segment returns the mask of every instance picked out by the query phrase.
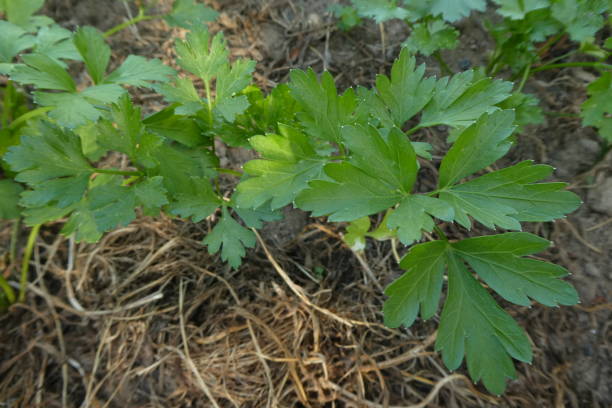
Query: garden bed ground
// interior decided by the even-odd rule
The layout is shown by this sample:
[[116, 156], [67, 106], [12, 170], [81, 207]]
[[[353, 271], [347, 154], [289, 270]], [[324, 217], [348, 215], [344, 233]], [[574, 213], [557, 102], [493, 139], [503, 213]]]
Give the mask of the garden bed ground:
[[[391, 330], [382, 326], [383, 287], [400, 274], [387, 243], [370, 242], [362, 263], [341, 242], [342, 225], [332, 225], [290, 209], [287, 220], [267, 226], [256, 249], [250, 251], [242, 268], [233, 271], [199, 244], [215, 220], [194, 224], [166, 218], [139, 218], [136, 222], [106, 235], [98, 245], [75, 244], [58, 234], [61, 224], [44, 227], [35, 250], [28, 300], [0, 319], [0, 407], [363, 407], [604, 407], [612, 405], [612, 268], [612, 151], [604, 152], [593, 129], [580, 127], [579, 118], [549, 115], [546, 124], [524, 130], [504, 165], [529, 158], [557, 167], [556, 179], [567, 181], [586, 203], [579, 210], [562, 221], [528, 227], [556, 243], [543, 257], [571, 269], [571, 280], [581, 294], [582, 303], [572, 308], [508, 307], [512, 314], [526, 328], [535, 348], [533, 365], [517, 363], [518, 377], [503, 396], [491, 396], [467, 379], [465, 368], [450, 374], [433, 348], [436, 322], [417, 322], [411, 329]], [[312, 66], [315, 71], [330, 70], [341, 87], [372, 84], [377, 73], [387, 72], [407, 32], [401, 24], [387, 24], [384, 50], [377, 25], [367, 24], [348, 34], [338, 31], [326, 10], [329, 0], [218, 0], [212, 5], [223, 14], [211, 29], [225, 31], [235, 56], [257, 59], [256, 81], [264, 88], [287, 79], [289, 69]], [[592, 74], [579, 68], [538, 74], [525, 88], [539, 97], [546, 112], [576, 113], [585, 96], [583, 89]], [[131, 53], [173, 62], [172, 41], [180, 32], [169, 30], [162, 22], [150, 21], [112, 37], [115, 64]], [[88, 24], [106, 29], [126, 19], [127, 11], [120, 2], [50, 0], [45, 11], [67, 28]], [[462, 47], [444, 55], [454, 70], [482, 63], [491, 44], [481, 26], [482, 14], [461, 23]], [[443, 129], [420, 135], [441, 150], [444, 145]], [[240, 166], [250, 152], [226, 151], [226, 158], [230, 166]], [[153, 111], [161, 100], [155, 94], [143, 93], [138, 97]], [[0, 250], [6, 251], [12, 228], [6, 223], [0, 234]], [[429, 60], [430, 74], [437, 74], [437, 63]], [[427, 169], [433, 177], [423, 183], [434, 183], [435, 169]], [[456, 238], [467, 232], [449, 229]]]

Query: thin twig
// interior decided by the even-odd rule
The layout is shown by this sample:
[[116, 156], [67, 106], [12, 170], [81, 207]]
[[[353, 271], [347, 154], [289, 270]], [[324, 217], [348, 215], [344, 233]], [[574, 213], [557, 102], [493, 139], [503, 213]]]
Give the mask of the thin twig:
[[257, 231], [253, 227], [252, 229], [258, 241], [264, 250], [266, 256], [276, 271], [290, 288], [294, 294], [296, 294], [304, 303], [331, 318], [341, 323], [350, 327], [354, 325], [369, 325], [368, 323], [344, 318], [326, 309], [313, 304], [308, 298], [304, 292], [303, 288], [294, 283], [284, 270], [277, 262], [274, 258]]
[[188, 338], [186, 333], [184, 311], [183, 313], [184, 305], [184, 284], [182, 278], [179, 283], [179, 315], [181, 338], [182, 336], [184, 353], [180, 352], [180, 350], [176, 349], [175, 350], [182, 358], [186, 363], [196, 378], [199, 386], [209, 399], [212, 404], [215, 408], [220, 408], [213, 395], [201, 376], [201, 375], [190, 356], [188, 342]]

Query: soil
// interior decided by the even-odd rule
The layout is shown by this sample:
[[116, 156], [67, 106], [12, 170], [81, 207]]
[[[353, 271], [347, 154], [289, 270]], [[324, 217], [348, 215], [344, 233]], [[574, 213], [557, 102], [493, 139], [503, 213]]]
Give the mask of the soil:
[[[44, 227], [36, 247], [27, 301], [0, 318], [0, 407], [292, 407], [612, 407], [612, 269], [612, 151], [607, 151], [593, 129], [582, 127], [578, 118], [550, 115], [544, 125], [528, 127], [518, 136], [516, 145], [499, 167], [530, 158], [557, 168], [553, 178], [564, 182], [586, 202], [578, 211], [557, 222], [528, 225], [529, 230], [554, 241], [554, 247], [539, 257], [562, 265], [573, 273], [569, 278], [581, 295], [581, 305], [550, 309], [536, 304], [529, 308], [504, 305], [529, 333], [534, 347], [534, 364], [516, 363], [518, 375], [503, 396], [493, 396], [468, 380], [465, 366], [450, 374], [433, 348], [436, 320], [415, 323], [410, 329], [391, 330], [382, 326], [383, 287], [401, 274], [387, 242], [369, 242], [363, 259], [358, 259], [339, 240], [344, 227], [325, 223], [297, 210], [286, 209], [287, 220], [265, 226], [258, 247], [249, 253], [242, 268], [233, 271], [198, 243], [211, 228], [211, 220], [196, 224], [165, 218], [140, 217], [130, 225], [108, 234], [96, 245], [77, 244], [59, 235], [60, 222]], [[256, 83], [265, 89], [286, 80], [291, 68], [329, 69], [341, 89], [355, 85], [372, 86], [376, 74], [388, 71], [408, 31], [402, 23], [386, 23], [384, 45], [377, 25], [367, 22], [349, 33], [339, 32], [327, 10], [330, 0], [216, 0], [211, 4], [223, 14], [210, 28], [226, 33], [233, 56], [257, 59]], [[542, 72], [528, 82], [525, 89], [538, 95], [546, 112], [576, 113], [585, 96], [584, 86], [591, 73], [578, 69]], [[173, 65], [172, 39], [183, 33], [151, 20], [110, 38], [115, 65], [131, 53], [160, 58]], [[69, 28], [89, 24], [105, 30], [129, 18], [122, 2], [49, 0], [44, 12]], [[487, 14], [478, 14], [460, 23], [462, 46], [443, 55], [451, 68], [457, 71], [485, 63], [492, 42], [481, 25]], [[441, 150], [445, 147], [444, 129], [435, 129], [421, 136]], [[233, 164], [249, 159], [253, 153], [229, 148], [224, 159]], [[152, 112], [160, 105], [158, 96], [140, 92], [136, 96]], [[12, 227], [5, 223], [0, 232], [0, 250], [7, 250]], [[425, 59], [430, 75], [440, 74], [435, 60]], [[459, 237], [467, 232], [452, 228], [448, 232]], [[165, 0], [158, 7], [169, 7]]]

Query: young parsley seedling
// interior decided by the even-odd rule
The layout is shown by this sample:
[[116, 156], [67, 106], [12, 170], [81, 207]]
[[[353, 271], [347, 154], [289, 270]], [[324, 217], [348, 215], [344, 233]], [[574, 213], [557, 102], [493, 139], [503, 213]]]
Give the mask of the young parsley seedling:
[[[392, 66], [390, 76], [379, 75], [372, 89], [360, 87], [339, 93], [330, 72], [317, 76], [313, 70], [292, 70], [289, 83], [279, 86], [267, 96], [250, 84], [255, 62], [241, 59], [231, 62], [224, 36], [196, 28], [176, 44], [177, 63], [190, 76], [180, 76], [159, 61], [130, 56], [113, 72], [107, 72], [111, 53], [102, 33], [85, 26], [61, 42], [84, 63], [91, 85], [79, 88], [61, 60], [66, 54], [36, 52], [23, 56], [21, 63], [13, 65], [14, 49], [9, 51], [8, 72], [13, 81], [35, 87], [35, 101], [49, 111], [46, 117], [24, 128], [19, 141], [2, 157], [16, 174], [15, 180], [27, 186], [19, 201], [26, 223], [36, 228], [44, 223], [66, 218], [62, 233], [84, 242], [96, 242], [104, 233], [135, 220], [137, 209], [153, 217], [161, 212], [198, 222], [212, 216], [218, 221], [202, 242], [235, 268], [257, 240], [250, 228], [261, 228], [264, 222], [280, 218], [277, 211], [288, 204], [333, 221], [350, 222], [347, 240], [355, 250], [363, 250], [367, 238], [398, 240], [410, 249], [399, 263], [405, 273], [388, 287], [383, 319], [389, 327], [411, 326], [419, 315], [430, 319], [438, 310], [445, 274], [449, 277], [436, 345], [449, 369], [457, 369], [465, 357], [471, 377], [496, 395], [504, 391], [506, 379], [516, 377], [513, 360], [531, 361], [531, 348], [525, 331], [496, 303], [491, 290], [509, 302], [525, 306], [534, 300], [548, 306], [576, 304], [578, 297], [572, 286], [560, 279], [568, 273], [562, 267], [527, 257], [546, 249], [551, 242], [522, 230], [522, 222], [547, 222], [563, 217], [578, 207], [581, 201], [561, 183], [545, 182], [553, 168], [527, 161], [493, 171], [489, 168], [507, 154], [514, 141], [512, 135], [528, 114], [529, 99], [512, 91], [513, 83], [490, 78], [475, 69], [439, 79], [425, 76], [425, 70], [405, 48]], [[421, 129], [448, 126], [450, 147], [439, 164], [437, 187], [432, 191], [420, 192], [420, 162], [433, 159], [431, 144], [411, 140]], [[220, 142], [230, 146], [250, 145], [261, 157], [244, 164], [244, 172], [222, 167], [216, 150]], [[170, 105], [145, 118], [124, 87], [153, 87]], [[449, 239], [443, 232], [443, 223], [455, 223], [468, 232], [476, 221], [487, 228], [515, 231], [458, 240]], [[599, 108], [600, 90], [609, 87], [609, 78], [590, 89], [588, 122], [606, 128], [605, 113]], [[438, 0], [432, 6], [444, 19], [455, 20], [467, 12]], [[109, 168], [99, 159], [113, 152], [129, 159], [129, 167]], [[452, 37], [440, 20], [430, 20], [425, 28], [439, 32], [443, 44]], [[370, 232], [369, 215], [384, 214], [382, 224]], [[220, 186], [221, 175], [239, 178], [235, 188]], [[397, 12], [397, 2], [392, 2], [393, 9], [376, 9], [376, 17]], [[0, 210], [9, 215], [16, 210], [13, 202], [6, 200]], [[465, 1], [467, 8], [484, 8], [484, 0]], [[437, 239], [421, 243], [424, 233], [437, 235]], [[14, 188], [2, 182], [0, 192]]]

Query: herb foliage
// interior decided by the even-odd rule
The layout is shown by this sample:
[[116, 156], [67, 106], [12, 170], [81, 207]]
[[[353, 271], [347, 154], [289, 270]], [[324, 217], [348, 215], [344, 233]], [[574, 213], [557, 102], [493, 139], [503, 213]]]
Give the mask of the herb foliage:
[[[526, 333], [496, 301], [491, 292], [523, 307], [534, 301], [550, 306], [575, 304], [578, 300], [575, 290], [560, 278], [568, 274], [562, 267], [528, 257], [547, 249], [551, 242], [521, 230], [523, 222], [546, 222], [563, 217], [580, 206], [580, 200], [561, 183], [547, 182], [553, 168], [526, 161], [502, 169], [491, 169], [512, 147], [526, 97], [513, 91], [513, 83], [492, 78], [475, 69], [439, 78], [429, 77], [406, 48], [402, 51], [388, 75], [378, 75], [373, 89], [359, 88], [339, 92], [330, 73], [293, 70], [288, 84], [280, 85], [266, 96], [251, 83], [255, 62], [241, 58], [231, 63], [225, 37], [187, 23], [192, 1], [177, 1], [171, 20], [193, 28], [185, 38], [176, 42], [177, 63], [190, 76], [181, 76], [161, 62], [130, 55], [115, 71], [108, 71], [111, 54], [103, 33], [85, 26], [73, 34], [58, 30], [54, 40], [38, 40], [24, 28], [11, 35], [20, 41], [11, 45], [2, 39], [0, 53], [11, 81], [34, 88], [34, 101], [43, 109], [37, 119], [20, 121], [18, 141], [11, 142], [1, 159], [16, 177], [0, 181], [0, 217], [21, 216], [32, 226], [65, 219], [62, 233], [82, 242], [97, 242], [104, 233], [132, 222], [139, 211], [151, 217], [163, 213], [197, 222], [207, 219], [217, 222], [201, 242], [236, 269], [257, 238], [251, 228], [262, 228], [263, 222], [279, 219], [278, 210], [288, 204], [336, 222], [349, 222], [346, 240], [355, 251], [363, 250], [367, 238], [397, 240], [410, 248], [398, 264], [405, 273], [388, 287], [384, 315], [388, 327], [411, 326], [419, 314], [425, 320], [436, 314], [443, 289], [446, 293], [436, 345], [449, 369], [457, 369], [465, 357], [471, 377], [496, 395], [504, 391], [506, 378], [515, 378], [513, 359], [529, 362], [533, 356]], [[442, 20], [453, 21], [484, 7], [484, 0], [434, 1], [417, 44], [433, 32], [438, 49], [457, 40], [455, 32]], [[422, 129], [444, 125], [450, 129], [449, 147], [440, 163], [437, 189], [425, 192], [418, 189], [423, 160], [433, 161], [430, 144], [411, 140]], [[383, 21], [394, 16], [424, 16], [425, 3], [416, 2], [405, 10], [396, 1], [354, 2], [365, 15]], [[609, 76], [590, 87], [584, 122], [609, 131], [608, 111], [601, 107], [602, 92], [609, 88]], [[245, 164], [243, 173], [222, 167], [215, 151], [218, 144], [251, 147], [260, 157]], [[151, 87], [161, 94], [169, 105], [146, 118], [127, 92], [128, 87]], [[494, 230], [498, 228], [511, 231], [455, 241], [444, 235], [444, 225], [454, 223], [469, 231], [475, 222]], [[66, 59], [82, 60], [88, 75], [88, 86], [79, 85], [67, 70]], [[100, 158], [119, 153], [128, 159], [129, 167], [108, 168]], [[515, 9], [512, 2], [501, 2], [503, 12], [509, 20], [540, 10]], [[3, 6], [10, 23], [41, 24], [39, 19], [19, 15]], [[220, 176], [235, 176], [235, 188], [221, 189]], [[382, 222], [371, 231], [370, 215], [384, 214]], [[33, 51], [14, 60], [18, 53], [31, 47]], [[437, 238], [421, 243], [426, 232]]]

